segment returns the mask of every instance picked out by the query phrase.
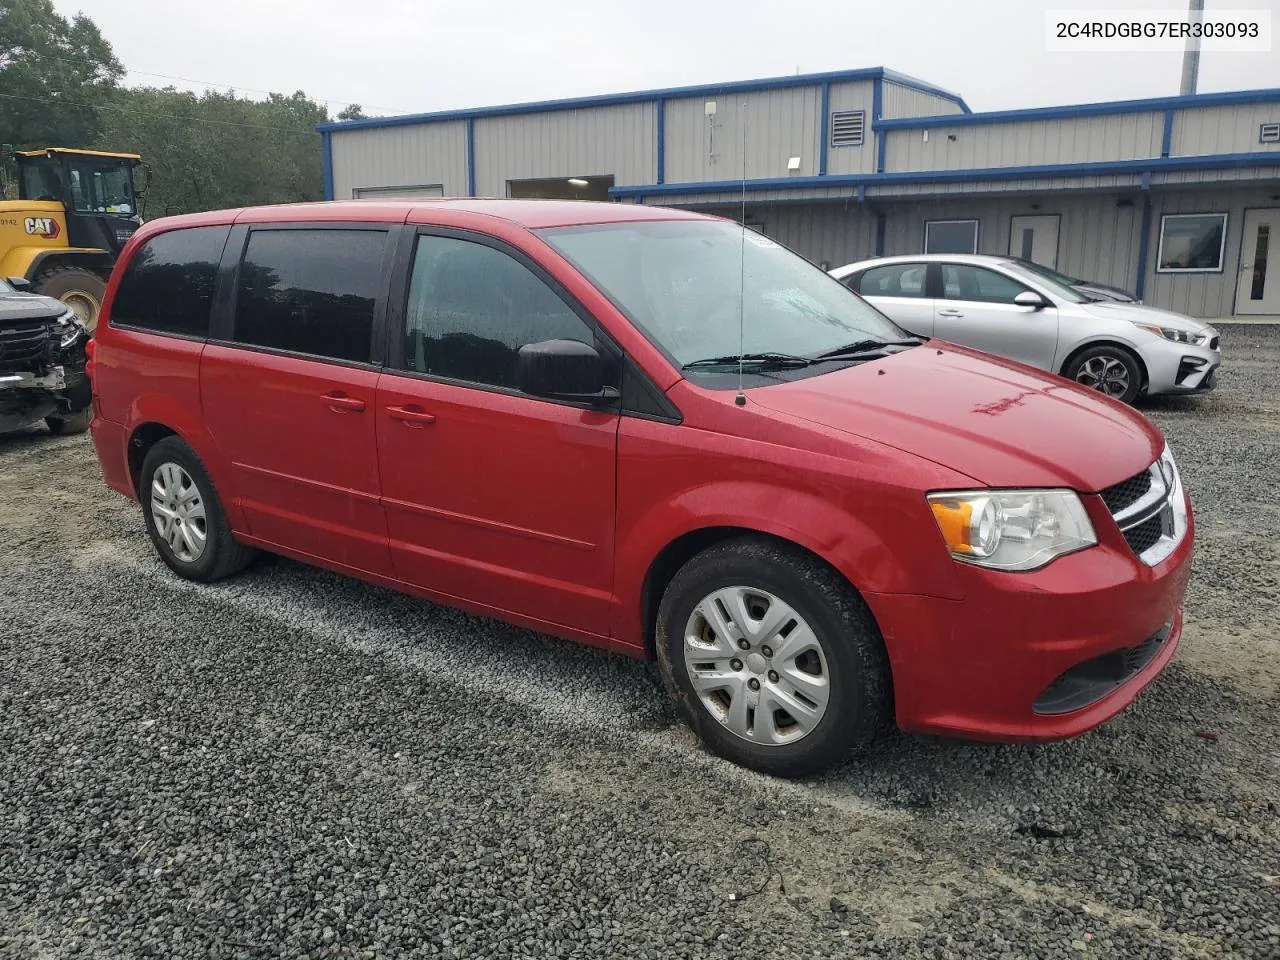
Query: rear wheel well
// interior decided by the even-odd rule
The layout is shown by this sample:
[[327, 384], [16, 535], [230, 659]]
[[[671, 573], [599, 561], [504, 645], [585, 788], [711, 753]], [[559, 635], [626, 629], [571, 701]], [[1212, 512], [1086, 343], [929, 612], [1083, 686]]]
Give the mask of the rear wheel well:
[[141, 470], [147, 454], [152, 447], [163, 438], [177, 435], [175, 431], [165, 425], [157, 423], [146, 423], [137, 427], [132, 433], [128, 446], [128, 465], [134, 490], [141, 499]]
[[[658, 609], [667, 587], [681, 567], [696, 555], [724, 541], [741, 537], [750, 537], [774, 541], [805, 552], [830, 569], [847, 582], [847, 578], [824, 558], [805, 547], [790, 540], [749, 528], [730, 526], [700, 528], [685, 534], [665, 546], [652, 561], [646, 574], [641, 594], [641, 618], [646, 654], [651, 659], [656, 656], [655, 633]], [[861, 595], [856, 586], [850, 583], [850, 588]]]
[[1141, 357], [1136, 351], [1124, 344], [1114, 341], [1100, 340], [1085, 343], [1076, 348], [1064, 361], [1059, 372], [1063, 376], [1067, 376], [1067, 372], [1078, 356], [1088, 350], [1098, 347], [1110, 347], [1124, 353], [1134, 361], [1140, 373], [1142, 381], [1141, 390], [1145, 390], [1149, 383], [1149, 375], [1144, 362]]

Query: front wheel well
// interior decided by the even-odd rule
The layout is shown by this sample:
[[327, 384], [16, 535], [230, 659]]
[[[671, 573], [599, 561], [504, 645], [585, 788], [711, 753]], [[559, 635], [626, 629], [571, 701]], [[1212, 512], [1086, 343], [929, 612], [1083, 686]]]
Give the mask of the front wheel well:
[[1066, 377], [1073, 362], [1085, 351], [1098, 347], [1110, 347], [1122, 352], [1131, 358], [1136, 364], [1140, 373], [1142, 382], [1140, 389], [1145, 390], [1149, 383], [1149, 373], [1141, 356], [1132, 348], [1118, 341], [1104, 340], [1085, 342], [1073, 350], [1063, 362], [1059, 371], [1060, 375]]
[[[834, 571], [848, 583], [848, 578], [824, 558], [794, 541], [747, 527], [727, 526], [716, 526], [697, 529], [684, 534], [666, 545], [651, 562], [645, 577], [641, 592], [641, 619], [646, 655], [650, 660], [656, 656], [655, 641], [657, 613], [667, 587], [678, 571], [693, 557], [722, 542], [741, 537], [751, 537], [772, 541], [803, 551]], [[850, 582], [850, 588], [861, 595], [856, 586]]]
[[135, 428], [128, 443], [128, 463], [131, 479], [135, 493], [141, 498], [141, 470], [147, 454], [156, 443], [168, 436], [177, 436], [176, 431], [160, 423], [144, 423]]

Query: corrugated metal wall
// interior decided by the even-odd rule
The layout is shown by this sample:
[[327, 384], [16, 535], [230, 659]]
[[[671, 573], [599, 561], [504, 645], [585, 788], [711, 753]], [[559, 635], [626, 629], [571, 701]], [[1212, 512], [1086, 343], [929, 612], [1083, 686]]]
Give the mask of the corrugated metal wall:
[[[1225, 317], [1233, 312], [1238, 282], [1244, 214], [1246, 208], [1280, 208], [1280, 202], [1270, 199], [1277, 191], [1276, 187], [1242, 187], [1205, 190], [1189, 190], [1155, 194], [1150, 242], [1149, 266], [1144, 301], [1149, 304], [1198, 317]], [[1228, 214], [1223, 271], [1218, 273], [1174, 274], [1156, 272], [1162, 215], [1182, 213], [1224, 213]]]
[[[665, 127], [666, 159], [666, 182], [711, 181], [781, 177], [788, 176], [788, 158], [800, 156], [799, 176], [810, 176], [818, 173], [820, 90], [817, 86], [741, 94], [667, 100]], [[706, 102], [715, 101], [717, 111], [713, 117], [706, 116]], [[746, 141], [745, 166], [744, 161], [744, 122]]]
[[577, 176], [614, 175], [616, 185], [648, 184], [656, 181], [656, 107], [650, 103], [623, 105], [476, 119], [474, 133], [476, 190], [480, 196], [506, 196], [508, 180]]
[[1269, 103], [1181, 110], [1175, 113], [1171, 155], [1198, 156], [1219, 153], [1280, 151], [1280, 144], [1260, 144], [1259, 132], [1260, 124], [1280, 122], [1280, 103]]
[[944, 115], [963, 113], [962, 107], [950, 99], [929, 93], [886, 80], [883, 84], [882, 116], [886, 119], [909, 117]]
[[[817, 264], [827, 263], [828, 269], [871, 256], [874, 251], [875, 217], [863, 206], [852, 199], [835, 203], [765, 203], [747, 206], [747, 226], [776, 240]], [[699, 208], [703, 212], [740, 221], [741, 207], [727, 205]]]
[[875, 137], [872, 127], [873, 85], [870, 81], [853, 83], [832, 84], [829, 93], [829, 108], [831, 112], [861, 110], [865, 112], [863, 145], [844, 147], [828, 146], [828, 174], [872, 173], [875, 168]]
[[445, 196], [464, 196], [467, 191], [465, 121], [367, 129], [331, 133], [334, 193], [335, 199], [351, 199], [354, 188], [441, 185]]
[[950, 127], [943, 124], [927, 130], [914, 129], [889, 131], [886, 149], [886, 170], [896, 171], [950, 170], [1160, 157], [1163, 132], [1163, 112]]

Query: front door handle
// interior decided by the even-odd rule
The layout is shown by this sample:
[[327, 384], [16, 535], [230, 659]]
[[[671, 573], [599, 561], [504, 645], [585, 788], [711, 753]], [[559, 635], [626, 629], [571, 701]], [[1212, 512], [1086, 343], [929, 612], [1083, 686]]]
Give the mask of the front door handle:
[[407, 426], [418, 428], [435, 423], [436, 417], [415, 404], [395, 405], [386, 407], [386, 412], [391, 419], [402, 422]]
[[937, 311], [938, 316], [947, 317], [962, 317], [965, 315], [961, 311], [953, 309], [941, 309]]
[[333, 413], [362, 413], [366, 408], [366, 402], [361, 399], [351, 397], [340, 391], [332, 391], [323, 395], [321, 399]]

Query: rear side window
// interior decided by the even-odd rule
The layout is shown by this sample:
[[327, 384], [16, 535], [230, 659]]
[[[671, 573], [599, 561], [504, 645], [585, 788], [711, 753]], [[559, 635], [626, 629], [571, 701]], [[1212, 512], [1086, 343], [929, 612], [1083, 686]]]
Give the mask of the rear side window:
[[220, 259], [230, 226], [209, 226], [167, 232], [149, 239], [132, 259], [118, 287], [108, 323], [203, 338], [207, 336]]
[[333, 229], [269, 230], [252, 230], [240, 268], [233, 338], [236, 342], [346, 361], [370, 363], [375, 305], [381, 289], [382, 264], [388, 235], [386, 231]]
[[869, 268], [862, 274], [857, 287], [858, 292], [864, 296], [898, 297], [919, 298], [925, 296], [926, 265], [918, 263], [896, 264]]

